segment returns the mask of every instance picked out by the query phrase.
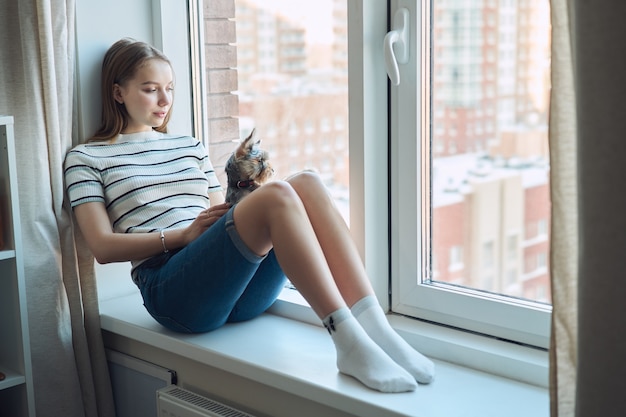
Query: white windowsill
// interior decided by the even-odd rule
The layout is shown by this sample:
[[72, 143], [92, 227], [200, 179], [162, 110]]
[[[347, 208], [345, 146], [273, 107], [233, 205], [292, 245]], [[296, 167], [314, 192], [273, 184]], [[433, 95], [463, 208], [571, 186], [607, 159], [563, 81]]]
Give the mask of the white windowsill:
[[[144, 309], [140, 295], [136, 289], [114, 290], [100, 288], [101, 327], [105, 330], [250, 379], [262, 382], [277, 389], [315, 401], [340, 410], [364, 417], [377, 416], [447, 417], [460, 415], [467, 416], [547, 417], [549, 413], [549, 396], [546, 388], [529, 384], [436, 359], [437, 377], [431, 385], [420, 385], [416, 392], [400, 394], [382, 394], [366, 388], [355, 380], [336, 371], [334, 346], [325, 329], [298, 320], [308, 320], [306, 310], [294, 313], [304, 315], [296, 320], [280, 316], [286, 311], [299, 308], [291, 301], [279, 301], [272, 312], [249, 322], [227, 325], [213, 332], [197, 335], [186, 335], [167, 331], [152, 319]], [[420, 350], [432, 358], [453, 357], [458, 362], [469, 361], [496, 371], [503, 366], [512, 367], [510, 372], [514, 373], [522, 368], [532, 368], [541, 380], [545, 367], [543, 352], [528, 356], [525, 349], [504, 349], [496, 343], [481, 345], [478, 341], [484, 338], [446, 329], [432, 330], [438, 326], [423, 325], [419, 335], [412, 328], [414, 321], [392, 316], [390, 320], [394, 326], [409, 342], [420, 345]]]

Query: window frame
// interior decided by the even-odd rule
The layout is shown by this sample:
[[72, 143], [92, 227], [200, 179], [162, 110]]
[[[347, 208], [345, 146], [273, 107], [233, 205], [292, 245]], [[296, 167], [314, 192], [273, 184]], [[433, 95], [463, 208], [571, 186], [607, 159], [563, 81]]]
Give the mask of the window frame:
[[[400, 86], [390, 86], [391, 212], [391, 308], [393, 312], [449, 326], [545, 349], [548, 349], [551, 314], [551, 307], [544, 304], [497, 295], [438, 282], [421, 283], [430, 280], [431, 257], [428, 252], [431, 239], [430, 200], [430, 122], [428, 114], [430, 110], [430, 83], [431, 67], [429, 54], [431, 49], [429, 28], [431, 8], [431, 3], [406, 0], [391, 0], [390, 5], [390, 17], [401, 7], [409, 8], [411, 33], [409, 63], [400, 66]], [[414, 138], [429, 138], [420, 140]]]
[[[395, 0], [387, 3], [374, 0], [346, 0], [348, 5], [349, 106], [350, 195], [351, 232], [379, 300], [384, 309], [398, 314], [544, 348], [548, 345], [550, 312], [531, 303], [513, 303], [505, 297], [499, 298], [497, 311], [493, 310], [494, 299], [476, 291], [459, 291], [446, 285], [406, 285], [411, 279], [427, 269], [429, 258], [421, 255], [421, 250], [429, 237], [430, 229], [425, 227], [422, 236], [400, 237], [397, 231], [411, 227], [418, 231], [427, 221], [421, 210], [421, 205], [428, 201], [428, 193], [423, 192], [428, 164], [415, 164], [415, 157], [423, 151], [404, 138], [426, 133], [429, 126], [423, 117], [401, 128], [398, 121], [408, 114], [423, 114], [420, 110], [427, 107], [428, 87], [413, 91], [413, 102], [407, 105], [404, 101], [411, 93], [410, 89], [387, 86], [382, 45], [372, 39], [383, 39], [388, 29], [387, 17], [399, 6], [416, 7], [415, 1]], [[418, 73], [417, 45], [422, 52], [423, 45], [413, 41], [410, 64], [400, 66], [401, 78], [417, 85], [419, 79], [421, 84], [429, 72]], [[302, 312], [302, 299], [297, 296], [291, 296], [286, 293], [281, 299], [297, 310], [296, 316], [304, 314], [306, 321], [314, 320], [311, 314]], [[416, 183], [420, 185], [420, 192], [412, 197], [409, 192], [389, 202], [385, 196], [398, 194], [398, 189], [408, 189]], [[425, 15], [420, 8], [419, 14], [411, 13], [412, 29]], [[203, 9], [200, 0], [190, 0], [189, 4], [195, 3], [198, 11]], [[411, 302], [407, 302], [416, 289], [420, 295]], [[476, 318], [467, 317], [467, 310], [479, 313]], [[411, 160], [413, 166], [409, 174], [400, 166], [411, 166]], [[510, 328], [510, 323], [521, 323], [522, 327]], [[388, 113], [389, 108], [398, 108], [402, 111]], [[406, 248], [418, 248], [418, 254]], [[380, 139], [390, 137], [390, 142]]]
[[387, 19], [388, 5], [380, 0], [346, 0], [348, 4], [348, 56], [349, 108], [350, 202], [350, 229], [379, 302], [385, 311], [390, 310], [389, 283], [389, 225], [388, 140], [388, 93], [382, 44], [371, 40], [384, 38], [388, 25]]

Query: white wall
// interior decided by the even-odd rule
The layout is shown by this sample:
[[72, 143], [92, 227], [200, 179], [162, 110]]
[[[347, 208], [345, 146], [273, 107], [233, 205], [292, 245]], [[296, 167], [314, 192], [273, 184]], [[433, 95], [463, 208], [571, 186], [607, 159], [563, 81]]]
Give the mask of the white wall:
[[[164, 51], [172, 61], [176, 76], [176, 101], [172, 118], [169, 126], [171, 131], [188, 134], [192, 133], [188, 42], [187, 1], [171, 0], [77, 0], [76, 6], [77, 58], [79, 137], [80, 141], [94, 133], [100, 122], [100, 68], [104, 53], [116, 41], [125, 37], [130, 37], [153, 44]], [[167, 33], [167, 40], [163, 41], [163, 33]]]

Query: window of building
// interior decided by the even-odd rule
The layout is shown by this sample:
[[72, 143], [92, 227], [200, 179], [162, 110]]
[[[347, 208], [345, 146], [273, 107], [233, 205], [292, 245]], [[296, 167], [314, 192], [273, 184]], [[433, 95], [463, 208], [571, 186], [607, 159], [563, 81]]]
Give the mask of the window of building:
[[516, 235], [510, 235], [507, 239], [507, 259], [509, 263], [516, 262], [518, 257], [518, 236]]
[[548, 234], [547, 221], [546, 219], [539, 219], [537, 223], [537, 236], [541, 236], [539, 237], [545, 236]]
[[482, 265], [484, 270], [489, 270], [494, 267], [494, 241], [489, 241], [484, 243], [483, 242], [482, 257]]
[[463, 251], [461, 246], [456, 245], [450, 248], [449, 261], [449, 270], [457, 270], [463, 268]]

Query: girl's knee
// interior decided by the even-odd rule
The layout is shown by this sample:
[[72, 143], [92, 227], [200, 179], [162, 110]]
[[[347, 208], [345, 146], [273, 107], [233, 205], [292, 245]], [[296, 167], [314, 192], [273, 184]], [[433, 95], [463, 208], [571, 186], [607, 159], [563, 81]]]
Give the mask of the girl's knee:
[[239, 203], [234, 212], [235, 222], [241, 224], [242, 218], [253, 219], [258, 222], [268, 218], [269, 215], [284, 210], [292, 210], [300, 208], [302, 204], [300, 197], [291, 185], [285, 181], [277, 180], [265, 184], [247, 196]]
[[286, 181], [279, 180], [277, 181], [273, 181], [264, 185], [262, 188], [264, 193], [270, 197], [274, 199], [278, 199], [285, 198], [285, 199], [298, 198], [293, 187], [290, 183]]
[[287, 180], [294, 188], [299, 189], [310, 189], [313, 187], [324, 187], [322, 180], [318, 173], [314, 171], [309, 170], [305, 170], [291, 176]]
[[277, 209], [281, 206], [287, 206], [300, 205], [301, 202], [298, 194], [292, 185], [286, 181], [278, 180], [280, 181], [273, 181], [264, 185], [252, 194], [256, 194], [257, 202], [268, 203], [275, 209]]

